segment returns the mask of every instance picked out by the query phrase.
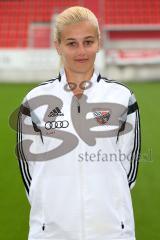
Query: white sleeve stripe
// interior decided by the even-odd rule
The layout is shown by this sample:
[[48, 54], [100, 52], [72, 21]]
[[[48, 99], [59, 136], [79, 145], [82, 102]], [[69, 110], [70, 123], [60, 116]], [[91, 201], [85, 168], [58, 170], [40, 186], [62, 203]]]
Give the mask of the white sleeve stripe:
[[128, 174], [129, 185], [133, 183], [136, 179], [138, 168], [139, 159], [140, 153], [140, 126], [139, 113], [137, 109], [136, 114], [136, 119], [135, 134], [134, 145], [131, 157], [131, 165], [130, 170]]
[[26, 168], [26, 162], [25, 157], [23, 152], [22, 141], [22, 131], [21, 120], [19, 119], [20, 120], [19, 123], [19, 133], [18, 137], [19, 135], [18, 141], [19, 145], [18, 146], [19, 154], [21, 162], [21, 166], [23, 167], [24, 174], [26, 175], [26, 180], [27, 178], [29, 185], [30, 183], [30, 176], [26, 174], [25, 173], [27, 171]]
[[18, 139], [17, 148], [18, 158], [20, 170], [21, 172], [21, 174], [23, 181], [24, 184], [27, 192], [29, 193], [29, 184], [24, 173], [24, 171], [23, 164], [21, 164], [25, 161], [23, 160], [21, 160], [22, 155], [20, 145], [20, 117], [19, 115], [18, 122], [18, 130], [17, 128], [18, 132], [18, 137], [17, 141]]
[[[128, 175], [128, 179], [130, 179], [131, 174], [133, 170], [133, 156], [135, 152], [136, 146], [136, 139], [137, 141], [136, 136], [136, 132], [137, 134], [136, 130], [136, 126], [135, 125], [135, 130], [134, 143], [133, 149], [131, 155], [130, 161], [131, 161], [130, 165], [130, 169]], [[136, 122], [135, 124], [137, 125]]]
[[132, 92], [132, 96], [131, 94], [129, 101], [129, 105], [128, 103], [129, 106], [134, 104], [136, 101], [136, 99], [133, 93]]
[[136, 114], [138, 119], [137, 126], [137, 142], [138, 142], [136, 154], [135, 158], [136, 156], [135, 165], [136, 165], [133, 173], [132, 174], [130, 182], [131, 185], [136, 179], [138, 168], [140, 153], [140, 147], [141, 149], [140, 145], [141, 141], [140, 130], [140, 124], [139, 117], [139, 113], [138, 110]]
[[20, 141], [22, 152], [24, 159], [24, 163], [26, 167], [26, 172], [28, 173], [28, 177], [30, 180], [31, 181], [32, 180], [29, 170], [29, 166], [27, 161], [25, 157], [25, 155], [23, 151], [22, 137], [22, 121], [21, 123], [20, 136]]
[[136, 163], [137, 161], [136, 162], [137, 158], [136, 160], [137, 152], [138, 144], [137, 127], [138, 127], [137, 122], [137, 111], [136, 113], [136, 119], [135, 134], [135, 148], [133, 152], [132, 153], [131, 159], [132, 163], [131, 161], [132, 166], [129, 178], [129, 180], [133, 178], [132, 177], [134, 173], [134, 171], [136, 167]]
[[24, 155], [22, 141], [22, 129], [21, 116], [20, 118], [21, 114], [22, 113], [19, 113], [18, 120], [18, 138], [17, 149], [19, 164], [20, 169], [23, 181], [26, 189], [29, 194], [29, 189], [31, 181], [32, 180], [29, 172], [29, 167]]
[[[140, 142], [139, 127], [139, 122], [137, 122], [135, 130], [135, 139], [136, 139], [135, 143], [136, 147], [134, 148], [134, 152], [131, 159], [132, 160], [130, 172], [128, 177], [129, 181], [129, 184], [133, 183], [135, 181], [137, 173], [138, 168], [138, 164], [140, 149]], [[136, 113], [137, 119], [138, 117], [138, 113]]]
[[20, 142], [22, 153], [24, 159], [24, 163], [26, 171], [27, 174], [30, 181], [32, 180], [29, 170], [29, 166], [27, 161], [26, 160], [23, 150], [22, 137], [22, 120], [21, 123], [20, 136]]

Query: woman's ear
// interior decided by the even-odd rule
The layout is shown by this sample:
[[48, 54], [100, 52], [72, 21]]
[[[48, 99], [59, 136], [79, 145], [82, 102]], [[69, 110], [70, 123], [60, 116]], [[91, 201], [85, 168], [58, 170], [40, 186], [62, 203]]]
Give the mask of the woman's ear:
[[54, 41], [54, 45], [56, 49], [58, 54], [61, 55], [60, 45], [58, 41]]
[[102, 46], [102, 40], [103, 39], [99, 38], [98, 48], [98, 52], [97, 50], [98, 53], [101, 48]]
[[97, 54], [100, 50], [102, 45], [101, 38], [98, 38], [98, 39], [97, 52], [96, 50]]

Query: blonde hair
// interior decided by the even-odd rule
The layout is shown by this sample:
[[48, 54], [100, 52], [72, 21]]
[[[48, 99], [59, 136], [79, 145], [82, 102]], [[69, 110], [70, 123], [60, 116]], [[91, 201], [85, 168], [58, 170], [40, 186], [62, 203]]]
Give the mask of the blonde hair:
[[63, 26], [67, 25], [74, 24], [84, 21], [88, 21], [96, 27], [97, 33], [98, 38], [100, 38], [100, 33], [98, 21], [96, 17], [93, 12], [86, 8], [78, 6], [74, 6], [66, 9], [61, 13], [57, 16], [54, 29], [54, 41], [58, 41], [60, 44], [61, 40], [61, 33], [63, 29]]

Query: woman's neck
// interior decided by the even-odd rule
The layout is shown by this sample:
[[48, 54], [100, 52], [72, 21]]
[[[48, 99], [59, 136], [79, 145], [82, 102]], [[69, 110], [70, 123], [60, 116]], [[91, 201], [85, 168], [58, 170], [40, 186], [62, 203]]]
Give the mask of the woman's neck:
[[65, 70], [67, 81], [67, 82], [71, 82], [75, 83], [79, 86], [80, 83], [84, 81], [89, 81], [91, 78], [93, 74], [94, 70], [93, 68], [88, 71], [89, 72], [81, 73], [71, 71], [68, 69], [64, 68]]
[[[94, 70], [94, 68], [93, 68], [87, 72], [85, 73], [81, 73], [70, 71], [69, 69], [63, 68], [65, 69], [66, 77], [67, 82], [69, 83], [71, 82], [76, 84], [76, 89], [75, 87], [72, 91], [75, 96], [79, 99], [83, 95], [84, 89], [85, 88], [80, 87], [80, 84], [84, 81], [89, 81], [91, 78], [93, 74]], [[85, 87], [85, 85], [82, 86]]]

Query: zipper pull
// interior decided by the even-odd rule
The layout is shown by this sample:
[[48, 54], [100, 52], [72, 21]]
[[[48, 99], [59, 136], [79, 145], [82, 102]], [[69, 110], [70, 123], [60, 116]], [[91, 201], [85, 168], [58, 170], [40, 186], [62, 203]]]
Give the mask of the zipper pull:
[[124, 224], [125, 223], [121, 222], [121, 228], [124, 229]]
[[78, 113], [80, 113], [80, 105], [78, 105]]
[[43, 223], [42, 228], [43, 232], [45, 229], [45, 224]]

